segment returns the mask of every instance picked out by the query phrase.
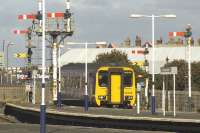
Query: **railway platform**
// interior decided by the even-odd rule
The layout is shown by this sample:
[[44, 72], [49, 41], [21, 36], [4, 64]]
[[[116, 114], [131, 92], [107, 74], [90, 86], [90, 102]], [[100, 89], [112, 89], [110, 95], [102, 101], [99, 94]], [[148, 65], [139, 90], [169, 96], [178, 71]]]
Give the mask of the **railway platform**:
[[[63, 106], [59, 111], [56, 106], [50, 105], [47, 108], [47, 123], [52, 124], [61, 125], [65, 125], [65, 124], [69, 125], [88, 126], [101, 127], [118, 128], [122, 129], [143, 130], [151, 130], [164, 131], [187, 132], [200, 132], [200, 114], [193, 112], [188, 113], [178, 112], [176, 117], [173, 116], [173, 112], [167, 112], [165, 118], [160, 111], [153, 115], [152, 116], [151, 112], [146, 111], [142, 111], [141, 114], [137, 114], [135, 109], [108, 108], [90, 107], [86, 113], [83, 107], [71, 106]], [[19, 120], [23, 122], [34, 123], [39, 123], [39, 109], [40, 105], [24, 104], [19, 104], [7, 103], [5, 109], [5, 114], [15, 116]]]
[[[60, 108], [62, 109], [58, 109], [56, 105], [47, 105], [47, 112], [69, 114], [77, 114], [95, 116], [101, 116], [101, 115], [113, 117], [117, 117], [142, 118], [142, 119], [147, 118], [152, 119], [156, 118], [167, 119], [171, 119], [176, 120], [181, 119], [184, 121], [191, 121], [189, 120], [195, 121], [198, 123], [200, 123], [200, 113], [194, 112], [178, 112], [176, 113], [176, 117], [173, 116], [173, 112], [171, 111], [166, 112], [166, 113], [165, 117], [160, 110], [156, 112], [156, 113], [152, 115], [151, 111], [141, 110], [140, 114], [137, 114], [136, 109], [136, 107], [132, 109], [115, 108], [103, 107], [89, 107], [89, 110], [86, 112], [84, 109], [84, 107], [78, 106], [68, 106], [64, 105]], [[40, 105], [27, 104], [11, 103], [7, 103], [7, 105], [26, 109], [35, 110], [39, 110]]]

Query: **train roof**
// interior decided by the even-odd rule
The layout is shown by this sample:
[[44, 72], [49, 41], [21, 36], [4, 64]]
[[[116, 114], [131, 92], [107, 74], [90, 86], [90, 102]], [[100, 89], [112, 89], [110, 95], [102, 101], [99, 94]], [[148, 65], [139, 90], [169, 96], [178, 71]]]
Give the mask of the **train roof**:
[[116, 68], [120, 68], [126, 71], [132, 71], [134, 70], [130, 67], [124, 66], [102, 66], [98, 68], [97, 71], [103, 70], [108, 71], [109, 69]]

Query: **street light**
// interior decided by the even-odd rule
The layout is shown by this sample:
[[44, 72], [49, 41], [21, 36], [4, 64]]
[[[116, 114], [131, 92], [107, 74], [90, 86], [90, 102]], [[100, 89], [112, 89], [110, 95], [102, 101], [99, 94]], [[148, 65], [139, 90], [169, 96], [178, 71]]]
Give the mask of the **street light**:
[[46, 69], [45, 62], [45, 37], [46, 33], [45, 32], [46, 28], [45, 23], [46, 25], [46, 19], [45, 21], [46, 17], [46, 3], [45, 1], [47, 0], [41, 0], [43, 1], [39, 1], [39, 12], [42, 12], [42, 20], [39, 20], [39, 23], [42, 24], [42, 84], [41, 95], [42, 99], [41, 97], [40, 113], [40, 133], [46, 133], [46, 113], [45, 96], [45, 73]]
[[7, 84], [8, 82], [8, 73], [9, 61], [8, 53], [9, 51], [9, 46], [11, 46], [16, 45], [12, 42], [9, 42], [7, 45], [7, 51], [6, 55], [7, 53], [7, 58], [6, 62], [8, 63], [6, 63], [7, 69]]
[[3, 59], [1, 60], [3, 60], [2, 63], [3, 68], [1, 72], [1, 85], [3, 81], [3, 76], [5, 65], [5, 40], [3, 40], [2, 47], [3, 54], [2, 52], [3, 56], [2, 55]]
[[7, 70], [8, 72], [9, 60], [8, 54], [9, 50], [9, 46], [11, 46], [16, 45], [12, 42], [9, 42], [7, 45]]
[[154, 48], [155, 42], [155, 18], [176, 18], [176, 15], [172, 14], [161, 15], [157, 16], [153, 14], [151, 15], [134, 14], [132, 14], [128, 17], [132, 19], [145, 18], [151, 18], [152, 20], [152, 95], [151, 99], [152, 103], [151, 104], [151, 110], [153, 115], [155, 112], [155, 100], [156, 102], [155, 97], [155, 83], [154, 85], [155, 78], [154, 69], [155, 65], [154, 67], [155, 63], [154, 65], [155, 55], [155, 46]]
[[88, 72], [88, 67], [87, 63], [88, 63], [87, 57], [88, 53], [87, 55], [88, 52], [88, 48], [87, 50], [89, 44], [90, 45], [98, 45], [107, 44], [107, 42], [95, 42], [93, 43], [89, 42], [91, 43], [85, 42], [86, 43], [74, 42], [67, 42], [67, 45], [85, 45], [85, 86], [84, 101], [84, 107], [85, 111], [88, 111], [88, 78], [87, 74]]

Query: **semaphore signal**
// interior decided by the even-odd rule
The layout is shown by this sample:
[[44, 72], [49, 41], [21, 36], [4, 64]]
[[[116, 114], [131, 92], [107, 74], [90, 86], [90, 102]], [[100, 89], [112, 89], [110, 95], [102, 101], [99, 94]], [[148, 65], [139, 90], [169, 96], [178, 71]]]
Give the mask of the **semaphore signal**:
[[[52, 54], [51, 52], [53, 58], [52, 61], [52, 67], [53, 75], [52, 73], [53, 84], [52, 88], [53, 92], [53, 101], [57, 102], [58, 98], [60, 95], [57, 91], [60, 85], [60, 81], [58, 81], [58, 76], [59, 78], [58, 71], [58, 56], [60, 45], [60, 44], [65, 38], [73, 35], [72, 20], [72, 14], [70, 10], [70, 2], [69, 0], [65, 0], [65, 11], [63, 12], [49, 12], [45, 13], [46, 19], [46, 24], [48, 28], [46, 28], [45, 33], [46, 31], [46, 36], [48, 36], [52, 38], [50, 42], [50, 46], [52, 50]], [[16, 30], [15, 33], [18, 34], [23, 34], [27, 35], [28, 39], [28, 53], [32, 55], [31, 44], [32, 35], [35, 34], [40, 38], [42, 35], [42, 18], [43, 20], [42, 11], [42, 0], [38, 0], [38, 10], [36, 13], [24, 14], [18, 15], [18, 19], [21, 20], [28, 20], [32, 21], [32, 25], [29, 30], [20, 30], [22, 31]]]

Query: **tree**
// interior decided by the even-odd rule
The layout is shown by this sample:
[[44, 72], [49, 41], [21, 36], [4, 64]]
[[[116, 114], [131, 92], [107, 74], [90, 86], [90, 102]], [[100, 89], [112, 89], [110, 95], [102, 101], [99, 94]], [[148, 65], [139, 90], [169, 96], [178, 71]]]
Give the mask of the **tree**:
[[[176, 76], [176, 90], [180, 90], [180, 91], [189, 89], [188, 88], [188, 63], [184, 60], [175, 60], [171, 62], [170, 61], [167, 65], [166, 63], [165, 66], [170, 67], [176, 66], [178, 69], [178, 74]], [[200, 62], [194, 62], [191, 64], [192, 84], [192, 91], [200, 91]], [[155, 84], [157, 89], [162, 89], [162, 77], [161, 75], [157, 75], [155, 80], [156, 82]], [[171, 74], [169, 77], [168, 75], [169, 83], [169, 88], [172, 89], [173, 87], [173, 78]]]
[[199, 65], [200, 67], [200, 62], [193, 62], [191, 65], [192, 70], [191, 68], [192, 72], [192, 86], [193, 90], [197, 90], [200, 91], [200, 69]]
[[131, 64], [131, 63], [128, 59], [127, 54], [123, 52], [115, 50], [112, 50], [111, 53], [105, 53], [97, 55], [96, 59], [94, 63], [98, 64], [96, 65], [99, 66], [130, 66]]
[[[173, 67], [173, 66], [178, 68], [178, 73], [176, 77], [176, 86], [177, 90], [185, 90], [187, 84], [184, 82], [187, 82], [186, 75], [187, 77], [188, 68], [186, 62], [183, 60], [175, 60], [171, 62], [170, 62], [167, 64], [164, 65], [168, 67]], [[169, 76], [170, 78], [169, 82], [171, 83], [170, 86], [170, 88], [173, 88], [172, 85], [173, 87], [172, 82], [173, 84], [172, 77], [173, 76]]]

